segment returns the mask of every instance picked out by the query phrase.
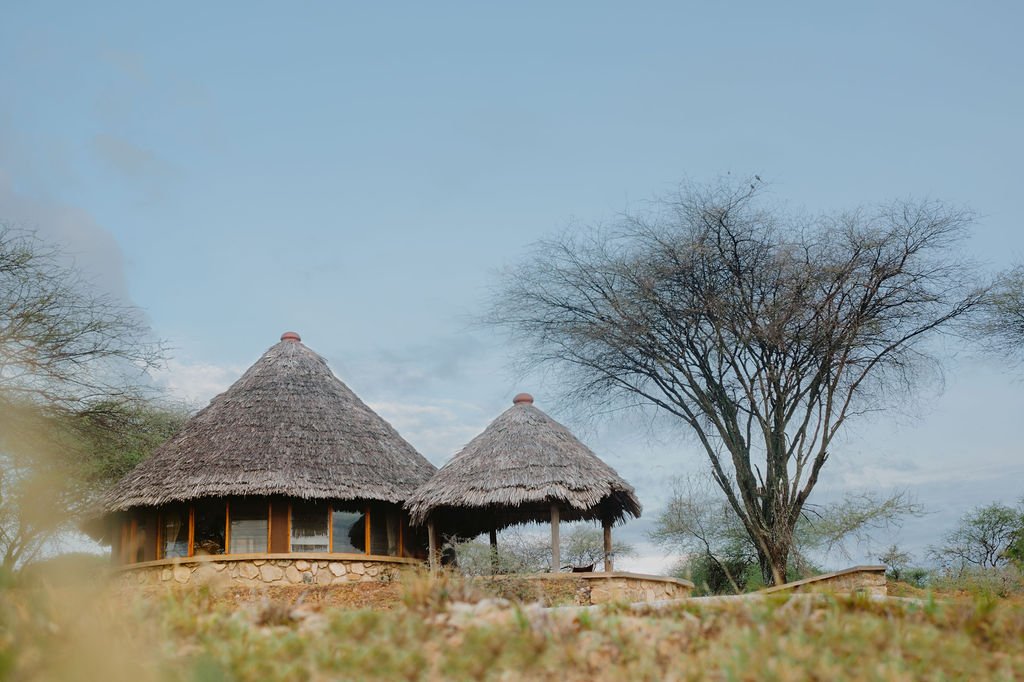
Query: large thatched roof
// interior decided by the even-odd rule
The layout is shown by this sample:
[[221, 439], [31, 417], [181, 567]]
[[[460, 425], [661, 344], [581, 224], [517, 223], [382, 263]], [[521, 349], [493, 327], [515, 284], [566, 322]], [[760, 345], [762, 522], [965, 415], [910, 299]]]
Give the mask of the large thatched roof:
[[105, 498], [106, 509], [113, 511], [211, 496], [246, 495], [283, 495], [308, 499], [357, 499], [402, 502], [437, 469], [332, 374], [325, 360], [300, 342], [299, 335], [289, 332], [263, 355], [240, 379], [187, 422], [181, 431], [122, 479]]
[[410, 497], [406, 504], [415, 523], [422, 523], [432, 515], [442, 530], [466, 536], [519, 523], [548, 521], [552, 504], [558, 504], [562, 520], [585, 520], [622, 521], [627, 514], [638, 518], [642, 510], [632, 487], [563, 426], [535, 407], [531, 395], [519, 394], [511, 407], [497, 418]]

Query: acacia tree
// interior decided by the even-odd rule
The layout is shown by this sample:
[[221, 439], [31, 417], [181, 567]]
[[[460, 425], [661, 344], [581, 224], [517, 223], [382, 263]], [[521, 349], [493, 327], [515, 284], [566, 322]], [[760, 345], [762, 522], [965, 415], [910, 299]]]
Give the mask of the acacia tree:
[[149, 393], [140, 388], [146, 370], [153, 367], [163, 355], [160, 345], [150, 340], [149, 331], [138, 311], [96, 291], [58, 249], [43, 242], [32, 233], [0, 224], [0, 564], [9, 569], [30, 559], [87, 505], [94, 485], [110, 479], [175, 429], [182, 411], [151, 405]]
[[961, 572], [966, 569], [998, 568], [1020, 558], [1019, 553], [1024, 537], [1024, 497], [1016, 508], [1000, 503], [977, 507], [962, 516], [957, 527], [945, 535], [941, 545], [929, 548], [929, 556], [947, 570]]
[[77, 409], [101, 401], [136, 396], [140, 377], [160, 361], [163, 349], [150, 339], [150, 332], [139, 311], [97, 291], [57, 248], [44, 242], [32, 233], [0, 223], [0, 397], [7, 401], [28, 400], [54, 408]]
[[981, 335], [982, 344], [991, 350], [1013, 361], [1024, 362], [1024, 265], [1017, 265], [1002, 273], [997, 280], [986, 302], [982, 323], [978, 329]]
[[685, 187], [648, 214], [623, 216], [611, 230], [587, 229], [539, 244], [531, 260], [509, 272], [487, 318], [524, 342], [527, 368], [556, 367], [570, 399], [604, 403], [616, 396], [626, 403], [652, 406], [681, 420], [692, 430], [709, 460], [712, 476], [755, 546], [766, 582], [782, 581], [795, 529], [842, 425], [853, 415], [880, 407], [893, 389], [909, 389], [915, 384], [915, 369], [932, 358], [925, 342], [977, 307], [986, 290], [973, 284], [971, 266], [958, 258], [955, 250], [973, 216], [935, 202], [898, 202], [882, 207], [808, 218], [764, 207], [757, 184], [723, 182], [709, 187]]

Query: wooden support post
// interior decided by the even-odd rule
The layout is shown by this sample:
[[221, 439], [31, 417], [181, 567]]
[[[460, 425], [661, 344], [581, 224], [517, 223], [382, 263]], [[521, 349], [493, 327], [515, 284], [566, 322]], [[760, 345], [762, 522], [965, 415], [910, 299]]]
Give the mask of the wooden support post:
[[437, 538], [437, 534], [434, 521], [431, 517], [427, 522], [428, 540], [429, 566], [432, 573], [437, 573], [440, 567]]
[[496, 528], [492, 527], [489, 534], [491, 557], [491, 571], [492, 575], [497, 574], [499, 569], [497, 538]]
[[551, 533], [552, 555], [552, 572], [558, 573], [561, 567], [560, 554], [559, 525], [560, 521], [558, 505], [554, 503], [551, 507]]
[[613, 572], [612, 557], [612, 547], [611, 522], [606, 520], [603, 524], [604, 561], [604, 568], [605, 572]]

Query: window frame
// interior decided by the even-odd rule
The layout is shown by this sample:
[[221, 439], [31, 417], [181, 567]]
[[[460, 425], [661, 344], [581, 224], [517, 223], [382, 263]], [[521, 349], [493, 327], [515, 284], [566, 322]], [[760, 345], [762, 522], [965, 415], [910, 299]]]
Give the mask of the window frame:
[[[263, 552], [244, 552], [234, 553], [230, 552], [231, 546], [231, 499], [224, 499], [225, 509], [225, 551], [223, 556], [243, 556], [252, 555], [269, 554], [271, 545], [271, 513], [272, 511], [269, 497], [264, 503], [266, 508], [266, 550]], [[289, 534], [291, 521], [290, 518], [290, 503], [289, 506]], [[289, 542], [289, 554], [290, 552], [290, 540]]]
[[[334, 502], [326, 502], [327, 552], [298, 552], [302, 554], [329, 554], [357, 556], [373, 556], [392, 557], [388, 554], [372, 554], [372, 531], [375, 518], [381, 517], [387, 525], [388, 509], [385, 503], [364, 502], [361, 506], [353, 505], [346, 509]], [[334, 525], [333, 518], [335, 511], [362, 511], [364, 518], [363, 540], [364, 546], [362, 552], [334, 552]], [[142, 563], [138, 558], [139, 549], [137, 545], [139, 534], [140, 520], [137, 514], [126, 514], [121, 520], [118, 537], [120, 541], [116, 549], [117, 557], [123, 565]], [[272, 553], [273, 502], [268, 496], [263, 503], [266, 509], [266, 552], [231, 553], [231, 498], [222, 499], [224, 514], [224, 552], [220, 556], [253, 556]], [[187, 555], [173, 559], [195, 558], [196, 503], [191, 501], [184, 504], [186, 512], [183, 516], [187, 523]], [[166, 537], [165, 521], [168, 513], [166, 507], [153, 511], [156, 520], [155, 553], [156, 560], [166, 559], [164, 548]], [[398, 506], [397, 511], [399, 516], [396, 558], [406, 558], [406, 526], [409, 520]], [[293, 554], [292, 543], [293, 518], [295, 502], [289, 498], [287, 505], [287, 533], [288, 543], [287, 554]], [[206, 500], [207, 505], [214, 500]]]

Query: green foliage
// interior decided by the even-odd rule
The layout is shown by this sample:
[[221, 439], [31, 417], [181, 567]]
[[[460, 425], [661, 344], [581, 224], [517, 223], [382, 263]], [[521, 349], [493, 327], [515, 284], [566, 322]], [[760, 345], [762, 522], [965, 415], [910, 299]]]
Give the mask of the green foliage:
[[98, 582], [106, 577], [111, 565], [110, 556], [83, 552], [69, 552], [34, 561], [24, 566], [17, 574], [20, 585], [46, 585], [58, 587], [77, 586]]
[[[748, 555], [718, 556], [696, 554], [678, 563], [670, 570], [670, 575], [689, 580], [695, 584], [693, 596], [726, 595], [754, 592], [767, 587], [756, 558]], [[787, 567], [786, 578], [787, 582], [801, 579], [811, 574], [820, 573], [819, 569], [805, 562], [800, 564], [794, 562]]]
[[[576, 567], [599, 566], [604, 558], [604, 542], [603, 529], [583, 524], [574, 524], [561, 539], [560, 555], [563, 565], [570, 565]], [[611, 554], [613, 559], [617, 558], [635, 556], [636, 552], [634, 546], [616, 539], [613, 534], [612, 549]]]
[[905, 491], [897, 491], [887, 496], [881, 495], [874, 491], [865, 491], [857, 493], [847, 493], [841, 500], [822, 506], [807, 504], [795, 530], [795, 545], [801, 553], [817, 552], [826, 555], [836, 551], [846, 558], [850, 556], [847, 544], [852, 541], [863, 546], [869, 542], [873, 533], [899, 527], [905, 518], [920, 516], [923, 512], [923, 507]]
[[140, 380], [146, 370], [159, 364], [163, 349], [150, 339], [150, 332], [140, 312], [96, 290], [57, 248], [41, 241], [34, 234], [0, 223], [0, 564], [11, 570], [39, 555], [53, 538], [74, 525], [84, 509], [94, 502], [98, 487], [118, 476], [176, 428], [180, 420], [176, 410], [153, 405]]
[[0, 563], [12, 569], [32, 560], [58, 535], [75, 527], [90, 510], [100, 492], [177, 431], [188, 415], [183, 408], [135, 399], [99, 402], [76, 411], [52, 409], [29, 402], [9, 403], [0, 412]]
[[[497, 554], [493, 552], [489, 543], [479, 539], [449, 542], [448, 548], [455, 553], [458, 570], [465, 575], [476, 576], [498, 574], [516, 574], [541, 572], [550, 570], [552, 557], [549, 537], [513, 530], [502, 532], [498, 538]], [[604, 557], [603, 530], [586, 524], [572, 524], [560, 537], [560, 554], [562, 565], [581, 567], [600, 564]], [[635, 555], [635, 550], [631, 545], [613, 539], [612, 557], [626, 557]]]
[[889, 579], [896, 580], [901, 580], [912, 558], [910, 554], [901, 550], [897, 545], [893, 544], [875, 558], [887, 567], [886, 575]]
[[479, 540], [457, 541], [449, 544], [450, 549], [454, 552], [459, 573], [469, 576], [500, 574], [534, 573], [550, 570], [551, 558], [550, 543], [543, 538], [514, 531], [500, 533], [496, 554], [487, 542]]
[[71, 427], [80, 444], [80, 450], [87, 455], [80, 458], [80, 480], [101, 485], [108, 484], [118, 480], [178, 431], [189, 417], [189, 411], [182, 404], [135, 401], [125, 402], [106, 401], [94, 405], [73, 415]]
[[932, 577], [928, 587], [941, 592], [962, 592], [977, 598], [1004, 598], [1016, 595], [1024, 595], [1024, 572], [1011, 564], [997, 567], [972, 566], [953, 571], [942, 571]]
[[672, 576], [689, 580], [694, 583], [694, 595], [699, 596], [723, 594], [737, 594], [762, 587], [763, 583], [756, 560], [748, 557], [718, 557], [698, 554], [680, 562], [669, 571]]
[[[676, 479], [672, 495], [667, 506], [658, 516], [650, 536], [656, 543], [691, 557], [678, 570], [711, 594], [739, 593], [764, 586], [763, 577], [751, 582], [751, 565], [760, 568], [757, 548], [736, 514], [717, 489], [704, 478], [691, 477]], [[886, 497], [872, 492], [849, 494], [839, 501], [825, 506], [807, 504], [794, 530], [793, 548], [786, 565], [786, 580], [791, 581], [821, 572], [808, 557], [813, 554], [827, 556], [834, 552], [849, 556], [846, 545], [850, 540], [865, 544], [874, 532], [898, 526], [904, 517], [921, 514], [921, 507], [905, 493], [899, 491]]]
[[957, 527], [945, 535], [941, 545], [930, 547], [929, 555], [948, 572], [961, 572], [969, 569], [1005, 567], [1019, 558], [1024, 537], [1024, 498], [1014, 507], [999, 503], [977, 507], [962, 516]]

